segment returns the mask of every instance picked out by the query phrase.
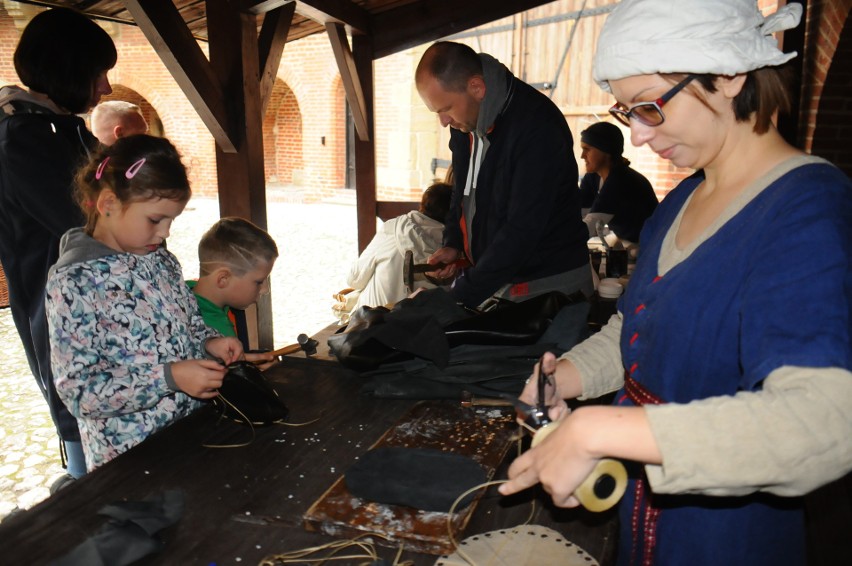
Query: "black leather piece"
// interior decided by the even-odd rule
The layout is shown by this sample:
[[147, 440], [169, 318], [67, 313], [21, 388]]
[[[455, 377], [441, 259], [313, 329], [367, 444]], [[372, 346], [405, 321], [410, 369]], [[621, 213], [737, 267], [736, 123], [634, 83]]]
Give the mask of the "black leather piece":
[[[487, 480], [485, 470], [471, 458], [439, 450], [397, 447], [381, 447], [366, 452], [345, 474], [346, 485], [352, 495], [370, 501], [387, 504], [407, 506], [427, 511], [448, 512], [456, 499], [463, 493]], [[465, 497], [457, 506], [457, 511], [469, 505], [475, 496], [475, 492]]]
[[258, 368], [250, 362], [244, 361], [238, 361], [229, 365], [222, 385], [219, 390], [219, 396], [213, 399], [215, 405], [222, 411], [225, 416], [246, 424], [246, 418], [252, 425], [267, 425], [284, 420], [288, 414], [288, 409]]
[[449, 324], [444, 328], [450, 347], [464, 344], [509, 345], [532, 344], [545, 332], [559, 311], [566, 305], [587, 301], [581, 292], [570, 297], [558, 292], [552, 292], [534, 297], [522, 302], [503, 301], [496, 309]]
[[177, 522], [182, 515], [184, 502], [183, 492], [171, 490], [142, 501], [116, 502], [102, 508], [98, 513], [111, 519], [96, 533], [57, 561], [53, 562], [52, 566], [121, 566], [131, 564], [148, 555], [163, 550], [163, 542], [156, 536], [159, 531]]
[[504, 301], [494, 310], [483, 313], [474, 313], [455, 304], [450, 295], [441, 289], [423, 291], [414, 298], [401, 301], [390, 311], [383, 308], [372, 309], [363, 307], [354, 313], [352, 321], [344, 332], [333, 335], [328, 341], [329, 349], [345, 367], [361, 372], [371, 371], [382, 365], [418, 358], [432, 361], [439, 369], [448, 366], [450, 348], [462, 345], [533, 345], [545, 332], [564, 307], [580, 303], [587, 305], [586, 299], [579, 293], [569, 297], [557, 292], [541, 295], [519, 303]]

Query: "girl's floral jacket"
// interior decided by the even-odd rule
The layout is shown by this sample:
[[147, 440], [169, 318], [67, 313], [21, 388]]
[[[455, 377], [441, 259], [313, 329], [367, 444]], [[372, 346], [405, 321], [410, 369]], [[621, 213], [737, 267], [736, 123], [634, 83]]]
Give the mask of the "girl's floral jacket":
[[65, 233], [60, 244], [60, 258], [51, 270], [47, 286], [46, 306], [51, 342], [51, 360], [57, 391], [72, 414], [78, 419], [88, 469], [92, 470], [139, 443], [156, 431], [194, 411], [203, 403], [177, 390], [170, 373], [170, 362], [206, 358], [204, 343], [218, 334], [204, 324], [195, 299], [183, 280], [181, 268], [175, 256], [162, 247], [145, 256], [117, 252], [88, 236], [79, 227]]

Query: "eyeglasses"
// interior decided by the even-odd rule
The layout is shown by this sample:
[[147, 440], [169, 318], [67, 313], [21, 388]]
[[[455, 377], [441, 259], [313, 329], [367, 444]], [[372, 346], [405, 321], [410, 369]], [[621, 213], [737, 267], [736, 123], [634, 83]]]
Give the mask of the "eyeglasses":
[[655, 127], [660, 125], [666, 120], [662, 108], [666, 103], [692, 81], [698, 77], [695, 75], [689, 75], [660, 97], [652, 102], [642, 102], [628, 109], [618, 102], [609, 109], [609, 113], [624, 125], [630, 127], [630, 119], [635, 119], [646, 126]]

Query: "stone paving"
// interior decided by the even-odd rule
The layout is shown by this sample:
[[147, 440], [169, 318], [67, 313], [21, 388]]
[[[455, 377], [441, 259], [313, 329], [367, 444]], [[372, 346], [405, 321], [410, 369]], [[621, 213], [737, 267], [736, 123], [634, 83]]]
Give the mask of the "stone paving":
[[[342, 203], [303, 204], [271, 201], [267, 206], [269, 231], [278, 244], [280, 254], [272, 274], [272, 291], [275, 343], [278, 347], [294, 343], [301, 332], [312, 334], [332, 323], [334, 319], [331, 314], [332, 294], [345, 287], [345, 278], [350, 265], [357, 257], [356, 212], [351, 200], [343, 199]], [[0, 519], [17, 508], [27, 509], [49, 497], [49, 488], [53, 481], [65, 472], [60, 465], [58, 439], [45, 402], [30, 371], [9, 309], [0, 309], [0, 419]], [[218, 204], [215, 199], [195, 197], [191, 200], [186, 210], [173, 224], [169, 247], [180, 260], [187, 278], [198, 277], [196, 245], [203, 233], [218, 217]]]

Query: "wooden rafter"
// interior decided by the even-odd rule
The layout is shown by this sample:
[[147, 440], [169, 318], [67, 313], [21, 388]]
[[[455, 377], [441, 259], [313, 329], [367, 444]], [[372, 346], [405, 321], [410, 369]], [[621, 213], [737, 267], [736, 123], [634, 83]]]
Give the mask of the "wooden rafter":
[[137, 24], [174, 78], [211, 133], [219, 147], [226, 152], [236, 152], [235, 144], [229, 132], [223, 92], [211, 68], [208, 60], [192, 35], [183, 19], [173, 3], [160, 0], [125, 0], [124, 4]]
[[326, 26], [330, 23], [341, 23], [346, 25], [353, 33], [368, 34], [370, 29], [370, 14], [353, 2], [346, 0], [298, 0], [296, 11], [300, 14]]
[[359, 76], [347, 38], [344, 25], [336, 23], [327, 23], [326, 27], [331, 45], [338, 67], [346, 96], [350, 105], [357, 134], [361, 141], [366, 141], [370, 139], [367, 123], [367, 114], [364, 96], [364, 89]]
[[245, 12], [257, 15], [264, 14], [288, 4], [295, 4], [295, 0], [241, 0], [237, 5], [239, 10]]
[[295, 3], [289, 3], [266, 13], [258, 39], [258, 46], [260, 81], [260, 93], [262, 110], [264, 114], [268, 105], [286, 42], [288, 33], [295, 10]]
[[431, 41], [488, 23], [550, 2], [553, 0], [466, 0], [462, 2], [455, 0], [430, 0], [426, 2], [416, 2], [403, 5], [397, 8], [374, 14], [371, 19], [374, 53], [376, 59]]

